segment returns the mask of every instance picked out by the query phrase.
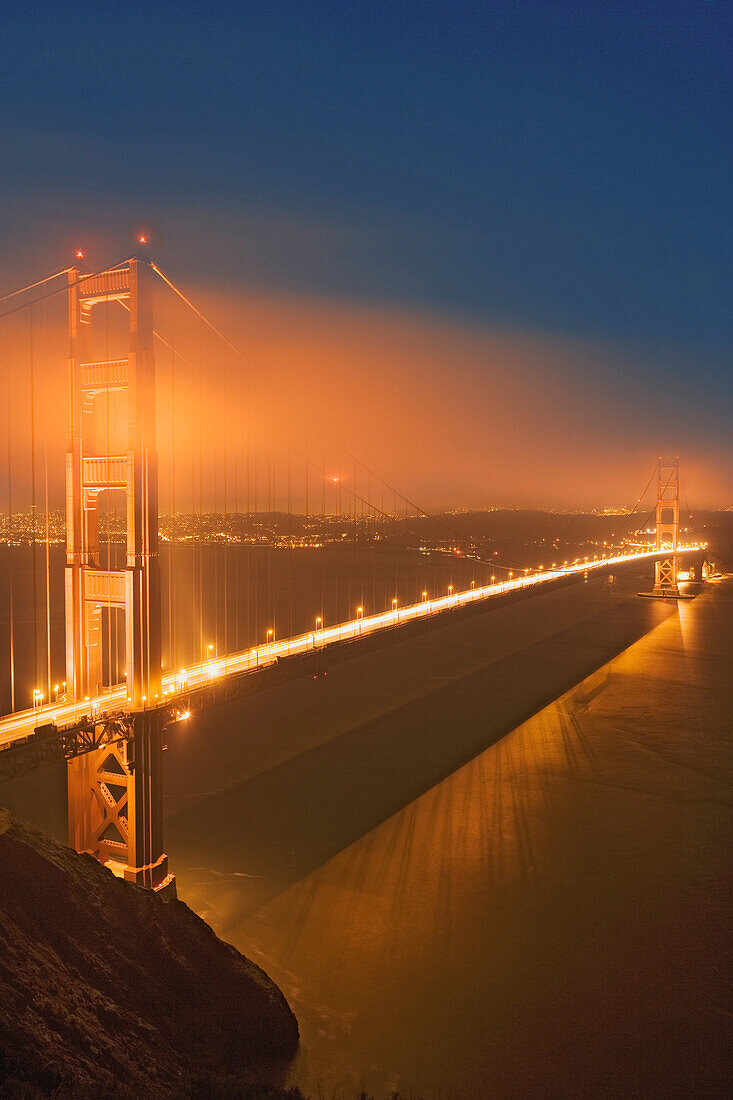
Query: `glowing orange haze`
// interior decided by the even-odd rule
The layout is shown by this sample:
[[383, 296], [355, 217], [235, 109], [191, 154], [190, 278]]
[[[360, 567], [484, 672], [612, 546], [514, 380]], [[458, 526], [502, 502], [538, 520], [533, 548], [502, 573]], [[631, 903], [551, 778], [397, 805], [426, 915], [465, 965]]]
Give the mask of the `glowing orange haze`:
[[[232, 508], [235, 469], [240, 507], [245, 506], [244, 473], [247, 453], [251, 467], [250, 505], [254, 507], [255, 459], [258, 508], [268, 506], [267, 463], [272, 456], [274, 506], [286, 507], [288, 447], [296, 465], [307, 446], [311, 460], [353, 486], [353, 465], [338, 444], [427, 508], [512, 506], [577, 508], [634, 503], [662, 449], [681, 454], [685, 493], [691, 504], [728, 505], [727, 490], [733, 472], [730, 451], [687, 426], [683, 402], [650, 405], [648, 387], [637, 368], [602, 347], [555, 338], [485, 330], [435, 316], [292, 297], [257, 294], [223, 295], [193, 288], [190, 295], [246, 355], [248, 366], [165, 305], [157, 312], [156, 327], [175, 344], [176, 352], [203, 366], [201, 375], [178, 360], [175, 378], [175, 458], [177, 507], [189, 509], [196, 468], [200, 417], [204, 452], [203, 507], [212, 507], [215, 465], [217, 504], [221, 508], [225, 451], [228, 474], [228, 508]], [[55, 333], [35, 337], [37, 466], [42, 470], [41, 446], [47, 430], [53, 503], [59, 502], [63, 473], [66, 371], [62, 303], [45, 318]], [[17, 462], [27, 463], [29, 451], [28, 320], [5, 343], [13, 415], [12, 442]], [[156, 345], [159, 384], [161, 509], [166, 510], [169, 475], [171, 351]], [[311, 484], [311, 508], [320, 507], [318, 487]], [[368, 482], [361, 474], [357, 491], [367, 496]], [[294, 507], [302, 506], [302, 489], [294, 487]], [[106, 358], [105, 349], [98, 341], [94, 357]]]
[[[246, 350], [249, 363], [251, 407], [241, 411], [257, 442], [264, 446], [274, 413], [294, 439], [309, 424], [317, 456], [320, 424], [361, 460], [428, 508], [497, 506], [594, 507], [636, 501], [660, 451], [668, 449], [681, 454], [687, 497], [698, 502], [731, 503], [722, 496], [729, 483], [713, 459], [710, 439], [696, 440], [687, 427], [684, 405], [649, 404], [650, 395], [637, 367], [609, 354], [608, 349], [577, 341], [479, 329], [447, 318], [292, 297], [252, 295], [238, 298], [201, 294], [206, 311]], [[733, 474], [732, 453], [727, 449], [727, 474]], [[232, 406], [222, 401], [221, 416]]]

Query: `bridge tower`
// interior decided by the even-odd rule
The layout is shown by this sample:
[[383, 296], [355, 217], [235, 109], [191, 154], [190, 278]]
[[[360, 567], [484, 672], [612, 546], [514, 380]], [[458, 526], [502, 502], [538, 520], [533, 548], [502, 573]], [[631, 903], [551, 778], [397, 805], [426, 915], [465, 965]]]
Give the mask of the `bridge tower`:
[[660, 458], [658, 464], [658, 484], [656, 514], [656, 549], [662, 551], [669, 550], [669, 555], [655, 561], [655, 579], [653, 595], [677, 597], [679, 593], [677, 578], [677, 556], [679, 525], [679, 458], [665, 459]]
[[[153, 352], [153, 289], [150, 263], [138, 257], [121, 266], [90, 277], [74, 269], [69, 273], [69, 410], [66, 468], [67, 554], [65, 577], [66, 676], [68, 694], [80, 701], [103, 697], [104, 642], [101, 613], [125, 613], [125, 676], [131, 735], [68, 761], [69, 844], [78, 850], [89, 852], [120, 876], [155, 889], [170, 881], [162, 845], [162, 732], [158, 706], [161, 695], [161, 642], [158, 543], [158, 488], [155, 425], [155, 366]], [[126, 493], [126, 568], [105, 570], [100, 560], [97, 519], [99, 495], [112, 489]], [[125, 359], [91, 361], [94, 307], [117, 300], [129, 309], [129, 349]], [[109, 403], [115, 393], [127, 404], [127, 447], [123, 454], [98, 453], [94, 439], [95, 402], [103, 395]]]

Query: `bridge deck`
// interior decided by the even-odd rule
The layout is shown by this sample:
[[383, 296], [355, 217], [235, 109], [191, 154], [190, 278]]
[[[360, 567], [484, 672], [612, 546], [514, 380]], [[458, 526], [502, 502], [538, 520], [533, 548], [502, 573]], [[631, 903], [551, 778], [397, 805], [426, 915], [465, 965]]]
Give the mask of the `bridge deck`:
[[[545, 571], [490, 585], [471, 589], [372, 615], [360, 617], [329, 627], [325, 627], [283, 640], [276, 640], [236, 653], [193, 664], [176, 672], [164, 673], [162, 678], [163, 698], [146, 701], [146, 705], [157, 706], [180, 695], [184, 696], [215, 681], [269, 665], [279, 659], [299, 655], [450, 610], [463, 607], [520, 589], [537, 588], [562, 578], [661, 557], [659, 550], [653, 550], [576, 564], [559, 569]], [[32, 737], [37, 727], [53, 722], [59, 728], [70, 727], [84, 719], [125, 712], [130, 708], [125, 686], [121, 685], [95, 698], [70, 702], [64, 701], [14, 713], [0, 719], [0, 752]], [[679, 547], [677, 553], [699, 550], [699, 546]]]

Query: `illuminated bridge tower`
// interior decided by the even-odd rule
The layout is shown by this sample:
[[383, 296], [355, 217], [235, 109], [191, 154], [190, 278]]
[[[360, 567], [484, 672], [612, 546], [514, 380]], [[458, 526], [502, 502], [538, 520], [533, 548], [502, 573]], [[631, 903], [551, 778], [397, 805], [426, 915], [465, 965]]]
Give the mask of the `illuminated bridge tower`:
[[677, 597], [679, 593], [677, 578], [677, 556], [679, 525], [679, 458], [664, 460], [660, 457], [658, 467], [658, 485], [656, 515], [656, 550], [664, 551], [669, 550], [669, 554], [655, 561], [655, 580], [653, 595]]
[[[79, 851], [88, 851], [119, 875], [154, 889], [169, 881], [166, 857], [162, 850], [162, 732], [157, 704], [161, 695], [160, 583], [158, 553], [158, 488], [155, 428], [155, 378], [151, 268], [145, 259], [133, 259], [123, 266], [89, 277], [74, 269], [69, 276], [69, 430], [66, 463], [67, 556], [65, 579], [67, 693], [77, 700], [90, 700], [91, 721], [95, 719], [92, 700], [99, 696], [98, 711], [104, 710], [102, 611], [125, 613], [126, 695], [130, 712], [125, 737], [68, 761], [69, 843]], [[127, 536], [125, 570], [105, 570], [100, 560], [97, 524], [98, 498], [108, 490], [126, 494]], [[90, 362], [95, 305], [121, 301], [129, 311], [129, 346], [127, 358]], [[127, 450], [118, 454], [97, 453], [94, 437], [95, 402], [102, 396], [109, 403], [126, 400], [128, 429]], [[107, 669], [112, 669], [112, 653], [107, 653]]]

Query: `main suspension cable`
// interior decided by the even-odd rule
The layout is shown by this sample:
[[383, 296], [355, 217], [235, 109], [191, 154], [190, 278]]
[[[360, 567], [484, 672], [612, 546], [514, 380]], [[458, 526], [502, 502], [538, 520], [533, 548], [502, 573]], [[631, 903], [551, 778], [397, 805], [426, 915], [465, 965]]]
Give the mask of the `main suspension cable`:
[[[56, 289], [29, 302], [23, 303], [5, 311], [0, 314], [0, 320], [13, 315], [55, 297], [60, 294], [68, 292], [69, 286], [68, 283]], [[97, 271], [92, 273], [81, 275], [77, 283], [77, 287], [81, 286], [84, 282], [96, 278], [105, 273], [123, 270], [126, 264], [130, 262], [129, 258], [114, 265], [102, 267]], [[68, 269], [67, 273], [73, 269]]]
[[228, 339], [178, 288], [158, 266], [154, 262], [150, 261], [151, 267], [169, 287], [197, 316], [208, 328], [218, 336], [227, 347], [249, 367], [252, 365], [244, 354], [233, 344]]
[[[10, 292], [0, 297], [0, 302], [4, 302], [12, 298], [27, 292], [54, 279], [68, 274], [74, 268], [65, 268], [24, 287]], [[67, 289], [66, 286], [60, 289]]]

